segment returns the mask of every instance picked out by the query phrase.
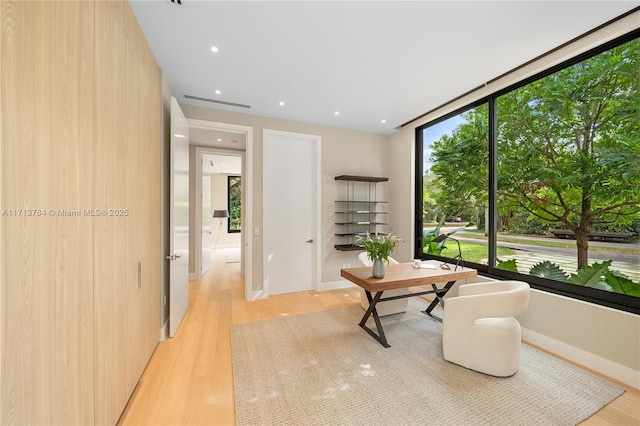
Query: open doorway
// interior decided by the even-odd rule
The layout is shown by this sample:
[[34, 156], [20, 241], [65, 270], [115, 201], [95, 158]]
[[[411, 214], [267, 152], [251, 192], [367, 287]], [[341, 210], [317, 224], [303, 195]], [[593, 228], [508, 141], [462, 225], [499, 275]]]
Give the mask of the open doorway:
[[201, 150], [202, 156], [202, 229], [201, 250], [202, 254], [201, 267], [201, 276], [206, 273], [212, 256], [223, 257], [226, 263], [241, 263], [242, 223], [242, 166], [244, 158], [236, 153], [225, 154], [220, 151]]
[[[245, 279], [245, 298], [254, 299], [251, 280], [252, 238], [251, 233], [245, 231], [251, 229], [252, 193], [251, 178], [252, 170], [252, 131], [251, 127], [193, 119], [189, 119], [192, 166], [194, 171], [192, 176], [193, 190], [192, 203], [194, 207], [192, 220], [194, 232], [191, 245], [194, 255], [194, 262], [189, 270], [192, 279], [200, 278], [207, 271], [212, 255], [225, 255], [225, 261], [240, 263], [240, 271]], [[230, 192], [228, 187], [230, 182], [232, 186]], [[228, 200], [231, 192], [232, 199]]]

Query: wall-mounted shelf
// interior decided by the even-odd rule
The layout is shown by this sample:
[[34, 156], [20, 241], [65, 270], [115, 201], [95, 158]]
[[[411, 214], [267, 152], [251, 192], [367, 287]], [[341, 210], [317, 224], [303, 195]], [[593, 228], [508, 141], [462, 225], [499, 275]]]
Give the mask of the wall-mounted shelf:
[[336, 200], [336, 219], [335, 224], [337, 228], [335, 235], [339, 241], [334, 247], [341, 251], [362, 251], [362, 247], [356, 244], [355, 237], [370, 234], [384, 234], [388, 225], [388, 211], [383, 210], [383, 206], [388, 205], [387, 201], [378, 200], [378, 184], [389, 180], [385, 177], [343, 175], [334, 177], [335, 179], [346, 183], [339, 189], [340, 199]]

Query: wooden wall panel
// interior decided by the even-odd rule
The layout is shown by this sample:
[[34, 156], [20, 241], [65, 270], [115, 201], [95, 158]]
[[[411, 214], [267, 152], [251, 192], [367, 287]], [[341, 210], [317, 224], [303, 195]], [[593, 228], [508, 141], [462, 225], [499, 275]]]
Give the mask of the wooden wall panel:
[[93, 7], [91, 3], [58, 4], [51, 2], [3, 2], [2, 7], [2, 177], [2, 193], [0, 209], [9, 211], [2, 218], [2, 296], [0, 338], [2, 342], [2, 409], [0, 423], [45, 424], [91, 423], [93, 419], [93, 401], [90, 397], [93, 386], [92, 350], [93, 346], [91, 240], [91, 223], [81, 217], [64, 215], [60, 209], [72, 211], [91, 202], [89, 197], [92, 142], [92, 27]]
[[[35, 57], [24, 57], [20, 51], [50, 51], [51, 19], [53, 7], [39, 8], [27, 4], [2, 2], [3, 30], [2, 62], [3, 72], [3, 169], [2, 184], [4, 188], [2, 204], [3, 250], [2, 268], [5, 281], [2, 287], [3, 295], [1, 341], [10, 343], [3, 345], [1, 393], [3, 407], [1, 423], [30, 422], [43, 422], [45, 413], [52, 409], [50, 401], [42, 398], [41, 390], [49, 387], [49, 375], [45, 368], [46, 361], [35, 349], [39, 347], [45, 348], [49, 343], [40, 331], [48, 328], [45, 323], [49, 316], [48, 308], [40, 301], [50, 293], [44, 285], [52, 264], [48, 255], [40, 263], [38, 258], [53, 242], [49, 239], [39, 240], [51, 227], [52, 218], [46, 217], [36, 220], [21, 215], [19, 210], [40, 205], [45, 209], [49, 208], [50, 198], [39, 191], [39, 183], [50, 179], [50, 168], [43, 164], [43, 157], [50, 153], [50, 136], [45, 130], [50, 127], [49, 65]], [[41, 27], [43, 31], [32, 31], [33, 27]], [[44, 53], [45, 59], [51, 53]]]
[[137, 45], [138, 55], [138, 73], [139, 87], [138, 110], [139, 124], [138, 128], [139, 142], [139, 212], [140, 216], [138, 233], [141, 244], [142, 282], [140, 304], [141, 359], [143, 370], [157, 345], [161, 324], [161, 270], [164, 259], [160, 242], [161, 216], [162, 154], [161, 132], [162, 128], [162, 105], [159, 68], [145, 39], [132, 13], [133, 21], [131, 39]]
[[141, 263], [141, 282], [138, 301], [138, 315], [139, 337], [138, 344], [139, 378], [157, 345], [160, 329], [161, 308], [160, 297], [161, 286], [160, 275], [162, 263], [160, 240], [160, 218], [161, 162], [161, 97], [159, 80], [160, 76], [159, 69], [131, 9], [127, 7], [130, 22], [129, 41], [136, 50], [136, 55], [137, 101], [133, 106], [137, 109], [138, 163], [138, 197], [135, 207], [138, 213], [137, 230], [136, 234], [139, 241], [139, 259]]
[[141, 64], [139, 69], [140, 89], [139, 107], [140, 125], [139, 129], [140, 153], [140, 196], [139, 200], [140, 218], [140, 239], [143, 243], [141, 253], [143, 273], [141, 307], [141, 334], [143, 338], [143, 357], [145, 366], [157, 344], [161, 323], [161, 270], [163, 259], [161, 249], [160, 233], [161, 225], [160, 217], [161, 205], [162, 162], [161, 139], [161, 124], [162, 102], [159, 87], [159, 72], [149, 75], [145, 67]]
[[126, 350], [122, 353], [126, 355], [127, 371], [126, 391], [128, 396], [132, 393], [142, 373], [143, 363], [141, 350], [142, 344], [140, 325], [140, 311], [139, 307], [141, 290], [138, 281], [138, 264], [140, 260], [140, 251], [143, 247], [143, 243], [140, 239], [138, 233], [140, 216], [138, 207], [139, 195], [139, 142], [138, 127], [144, 124], [140, 122], [137, 105], [139, 96], [138, 77], [138, 69], [139, 55], [137, 41], [134, 37], [137, 23], [130, 7], [125, 6], [122, 11], [123, 15], [122, 29], [125, 40], [125, 48], [122, 53], [126, 63], [125, 81], [126, 87], [125, 94], [124, 135], [126, 141], [126, 163], [125, 167], [126, 177], [126, 207], [128, 214], [121, 219], [126, 221], [126, 225], [128, 240], [126, 248], [127, 263], [131, 263], [131, 267], [126, 270], [135, 274], [127, 278], [126, 296], [127, 310], [127, 336]]
[[[157, 343], [160, 325], [160, 245], [161, 131], [159, 71], [127, 1], [1, 1], [0, 6], [0, 195], [0, 353], [0, 424], [115, 424]], [[142, 285], [138, 286], [138, 262], [142, 264]]]
[[4, 400], [1, 395], [4, 389], [3, 382], [3, 366], [4, 348], [3, 350], [4, 335], [3, 331], [5, 322], [4, 311], [4, 290], [6, 286], [6, 268], [4, 264], [4, 240], [5, 242], [1, 213], [4, 199], [3, 192], [3, 152], [5, 143], [2, 118], [3, 104], [2, 88], [5, 83], [5, 75], [3, 72], [3, 61], [4, 39], [3, 34], [5, 29], [4, 6], [0, 3], [0, 424], [4, 418], [3, 414]]
[[[94, 217], [94, 299], [96, 360], [95, 393], [96, 408], [95, 421], [100, 424], [114, 424], [127, 400], [127, 293], [132, 275], [131, 268], [137, 273], [137, 263], [127, 257], [129, 240], [125, 221], [120, 218], [109, 216]], [[126, 93], [126, 46], [122, 26], [123, 2], [97, 1], [95, 5], [95, 50], [100, 53], [95, 56], [95, 107], [96, 115], [95, 128], [94, 205], [108, 214], [110, 209], [126, 208], [126, 179], [128, 175], [127, 140], [125, 133]]]
[[[49, 303], [52, 307], [54, 329], [51, 337], [55, 343], [51, 351], [53, 383], [47, 394], [52, 400], [57, 413], [52, 424], [85, 424], [94, 420], [94, 404], [90, 397], [94, 388], [93, 235], [93, 219], [86, 213], [93, 205], [93, 165], [94, 81], [93, 32], [94, 6], [92, 2], [71, 2], [59, 1], [55, 3], [52, 65], [52, 150], [50, 160], [54, 168], [52, 172], [52, 206], [57, 212], [50, 235], [54, 242], [54, 250], [49, 254], [55, 264], [48, 283], [53, 293]], [[66, 216], [67, 212], [78, 216]]]
[[[155, 174], [160, 152], [160, 122], [147, 119], [146, 107], [140, 108], [140, 103], [160, 111], [159, 107], [149, 104], [159, 103], [160, 91], [157, 79], [151, 83], [140, 77], [141, 71], [150, 66], [149, 57], [155, 63], [128, 3], [98, 1], [96, 5], [96, 50], [109, 53], [96, 60], [96, 182], [95, 193], [96, 203], [109, 208], [126, 209], [126, 216], [96, 218], [95, 262], [96, 292], [95, 304], [96, 324], [96, 346], [101, 352], [96, 354], [96, 422], [101, 423], [114, 423], [124, 408], [140, 377], [158, 341], [160, 309], [160, 263], [157, 255], [153, 262], [148, 260], [147, 253], [153, 250], [159, 252], [160, 216], [159, 194], [161, 182], [159, 172], [157, 180], [148, 178], [151, 169]], [[111, 256], [106, 266], [97, 264], [103, 256]], [[138, 262], [141, 266], [141, 286], [138, 285]], [[156, 137], [156, 146], [148, 144], [148, 140]]]

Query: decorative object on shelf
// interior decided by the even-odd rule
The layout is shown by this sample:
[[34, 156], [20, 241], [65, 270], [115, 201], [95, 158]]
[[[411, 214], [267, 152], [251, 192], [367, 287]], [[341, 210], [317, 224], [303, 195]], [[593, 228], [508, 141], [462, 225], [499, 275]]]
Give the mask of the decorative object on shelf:
[[389, 257], [399, 242], [404, 241], [391, 233], [387, 235], [378, 234], [362, 236], [356, 236], [356, 242], [363, 247], [368, 254], [369, 258], [373, 261], [373, 266], [372, 273], [374, 278], [383, 278], [385, 274], [384, 262], [389, 263]]
[[342, 251], [360, 251], [364, 249], [354, 241], [357, 236], [365, 236], [369, 234], [383, 234], [388, 224], [388, 213], [384, 207], [388, 202], [378, 200], [379, 183], [387, 182], [388, 178], [384, 177], [342, 175], [334, 177], [336, 181], [344, 182], [338, 186], [339, 197], [336, 201], [336, 223], [337, 229], [335, 234], [338, 239], [335, 249]]
[[213, 214], [213, 218], [218, 218], [219, 220], [219, 227], [214, 246], [214, 253], [215, 253], [217, 246], [218, 239], [219, 237], [224, 219], [229, 217], [229, 213], [226, 209], [224, 210], [214, 210]]

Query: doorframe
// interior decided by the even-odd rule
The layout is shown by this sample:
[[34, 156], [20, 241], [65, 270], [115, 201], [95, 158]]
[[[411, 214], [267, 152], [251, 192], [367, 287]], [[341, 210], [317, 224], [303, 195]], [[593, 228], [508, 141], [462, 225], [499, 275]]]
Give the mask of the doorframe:
[[[322, 228], [321, 203], [322, 197], [321, 190], [322, 186], [321, 159], [321, 136], [317, 135], [292, 132], [263, 128], [263, 150], [264, 144], [268, 136], [281, 136], [308, 139], [310, 139], [315, 148], [315, 191], [316, 197], [315, 201], [316, 205], [315, 212], [316, 220], [314, 241], [318, 244], [314, 244], [315, 259], [313, 263], [314, 269], [312, 276], [312, 289], [318, 291], [321, 281], [321, 265], [322, 243]], [[267, 272], [266, 261], [263, 254], [263, 275], [262, 279], [263, 283], [267, 281], [266, 270]], [[269, 297], [268, 288], [264, 290]]]
[[[203, 222], [202, 213], [202, 181], [203, 175], [202, 160], [204, 155], [209, 154], [238, 157], [241, 157], [241, 175], [245, 177], [246, 169], [246, 156], [244, 150], [234, 150], [217, 148], [202, 146], [195, 146], [196, 164], [195, 199], [195, 220], [194, 227], [202, 229]], [[202, 270], [202, 233], [194, 230], [195, 242], [196, 247], [194, 261], [194, 266], [196, 270], [194, 279], [201, 279], [200, 271]], [[246, 230], [242, 227], [241, 234], [241, 253], [243, 250]], [[246, 259], [242, 259], [241, 268], [241, 274], [244, 274]], [[242, 191], [245, 187], [244, 182], [241, 181]], [[244, 211], [244, 193], [243, 196], [242, 205]]]
[[[253, 236], [250, 231], [253, 227], [253, 154], [254, 150], [253, 127], [228, 123], [194, 119], [188, 119], [189, 127], [220, 131], [245, 135], [246, 141], [246, 147], [244, 152], [242, 188], [244, 194], [243, 201], [243, 224], [241, 251], [244, 257], [245, 299], [250, 300], [261, 298], [262, 290], [253, 290], [253, 281], [252, 277], [253, 269]], [[196, 160], [196, 168], [198, 179], [196, 179], [196, 204], [199, 199], [198, 186], [201, 193], [201, 182], [198, 182], [202, 173], [201, 162]], [[196, 251], [201, 250], [201, 237], [198, 231], [195, 235], [196, 241]], [[218, 149], [213, 147], [196, 147], [196, 153], [199, 148], [213, 150]], [[196, 209], [196, 226], [201, 212]], [[195, 267], [198, 274], [201, 267], [197, 260]], [[241, 151], [226, 150], [228, 151], [241, 153]], [[198, 258], [202, 255], [200, 251]]]

